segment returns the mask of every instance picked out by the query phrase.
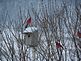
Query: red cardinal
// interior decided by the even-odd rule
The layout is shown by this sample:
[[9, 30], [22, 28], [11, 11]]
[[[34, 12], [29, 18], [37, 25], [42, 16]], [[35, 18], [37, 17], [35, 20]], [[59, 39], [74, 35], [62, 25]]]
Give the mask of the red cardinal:
[[31, 22], [31, 17], [27, 20], [27, 24], [30, 24]]
[[28, 25], [31, 24], [31, 17], [25, 22], [27, 23], [25, 27], [26, 29]]
[[77, 34], [79, 38], [81, 38], [81, 34], [78, 30]]
[[56, 48], [61, 48], [62, 47], [63, 48], [61, 44], [59, 43], [61, 42], [56, 42]]

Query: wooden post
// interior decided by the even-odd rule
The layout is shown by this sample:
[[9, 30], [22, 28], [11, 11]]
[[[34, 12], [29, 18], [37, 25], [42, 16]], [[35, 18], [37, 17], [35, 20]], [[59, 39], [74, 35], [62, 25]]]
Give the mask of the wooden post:
[[35, 61], [35, 50], [36, 49], [32, 48], [32, 61]]

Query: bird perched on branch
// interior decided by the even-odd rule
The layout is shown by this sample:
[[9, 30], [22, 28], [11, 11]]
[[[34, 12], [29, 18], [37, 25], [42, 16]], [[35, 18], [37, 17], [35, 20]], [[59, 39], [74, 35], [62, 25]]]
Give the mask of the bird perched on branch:
[[31, 17], [26, 21], [26, 25], [25, 28], [27, 28], [30, 23], [31, 25]]
[[56, 40], [56, 48], [63, 48], [63, 47], [58, 40], [57, 42]]
[[81, 34], [78, 30], [77, 34], [79, 38], [81, 38]]

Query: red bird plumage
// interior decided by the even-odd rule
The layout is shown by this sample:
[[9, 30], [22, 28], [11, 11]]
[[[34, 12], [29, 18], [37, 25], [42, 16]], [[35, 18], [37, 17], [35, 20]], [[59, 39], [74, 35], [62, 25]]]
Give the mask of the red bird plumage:
[[27, 20], [27, 24], [30, 24], [31, 22], [31, 17]]
[[81, 34], [78, 30], [77, 34], [79, 38], [81, 38]]
[[26, 21], [26, 25], [25, 28], [27, 28], [30, 23], [31, 25], [31, 17]]
[[63, 48], [61, 44], [59, 43], [61, 42], [56, 42], [56, 48], [61, 48], [62, 47]]

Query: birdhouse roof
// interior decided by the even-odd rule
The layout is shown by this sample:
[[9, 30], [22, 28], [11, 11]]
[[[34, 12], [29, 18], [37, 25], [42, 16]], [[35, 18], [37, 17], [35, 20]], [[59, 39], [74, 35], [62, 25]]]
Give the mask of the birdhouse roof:
[[36, 27], [27, 27], [24, 31], [23, 33], [31, 33], [38, 30], [37, 29]]

